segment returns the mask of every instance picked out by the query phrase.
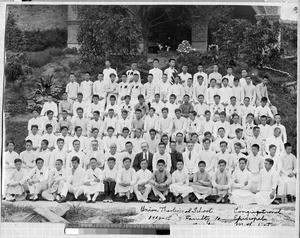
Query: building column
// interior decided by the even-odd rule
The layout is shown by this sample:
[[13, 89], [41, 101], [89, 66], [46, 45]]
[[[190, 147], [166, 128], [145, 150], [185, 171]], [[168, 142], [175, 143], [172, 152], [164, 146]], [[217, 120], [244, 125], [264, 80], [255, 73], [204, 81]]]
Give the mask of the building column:
[[80, 22], [78, 19], [78, 15], [76, 11], [73, 6], [68, 5], [68, 17], [67, 24], [68, 36], [67, 47], [70, 48], [75, 48], [79, 49], [80, 47], [77, 40], [77, 36], [79, 28]]
[[207, 52], [207, 47], [208, 27], [208, 23], [203, 21], [200, 16], [193, 16], [192, 19], [192, 39], [191, 43], [193, 48], [195, 48], [197, 51], [204, 52], [202, 53]]

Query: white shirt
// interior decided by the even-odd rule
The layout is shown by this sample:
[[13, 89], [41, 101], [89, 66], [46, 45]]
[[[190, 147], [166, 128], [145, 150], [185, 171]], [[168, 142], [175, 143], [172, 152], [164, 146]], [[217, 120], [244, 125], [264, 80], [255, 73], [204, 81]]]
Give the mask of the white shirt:
[[284, 144], [281, 138], [282, 137], [275, 137], [274, 135], [272, 136], [271, 136], [266, 139], [266, 143], [265, 148], [267, 153], [270, 154], [269, 147], [269, 146], [273, 144], [274, 145], [277, 147], [275, 156], [280, 156], [284, 151]]
[[133, 75], [136, 74], [140, 75], [139, 76], [139, 78], [138, 82], [141, 83], [141, 79], [140, 72], [137, 70], [133, 70], [131, 69], [126, 71], [127, 78], [127, 82], [129, 82], [133, 79]]
[[55, 164], [57, 159], [61, 159], [63, 162], [63, 166], [65, 169], [66, 165], [67, 157], [68, 155], [66, 151], [62, 149], [63, 150], [57, 149], [55, 149], [51, 154], [50, 158], [50, 162], [49, 167], [51, 168], [55, 168]]
[[197, 113], [197, 115], [204, 117], [206, 109], [207, 110], [209, 110], [209, 106], [208, 105], [204, 103], [202, 104], [199, 103], [195, 105], [194, 108], [194, 109]]
[[163, 73], [161, 69], [157, 68], [152, 68], [154, 69], [149, 70], [149, 74], [152, 74], [153, 76], [153, 82], [156, 83], [160, 83], [162, 81], [162, 77]]
[[107, 165], [103, 171], [103, 179], [110, 178], [114, 179], [115, 180], [116, 180], [118, 172], [117, 168], [116, 170], [116, 164], [113, 169], [110, 169]]
[[119, 88], [119, 96], [120, 98], [126, 96], [126, 95], [130, 95], [131, 89], [131, 84], [127, 82], [123, 83], [125, 82], [120, 82], [119, 85], [118, 90]]
[[165, 69], [164, 74], [167, 74], [167, 81], [169, 84], [172, 80], [172, 77], [176, 74], [177, 74], [178, 71], [174, 68], [168, 67], [170, 68]]
[[205, 100], [208, 105], [213, 104], [214, 102], [214, 96], [216, 95], [220, 95], [219, 89], [215, 87], [214, 88], [210, 87], [205, 91]]
[[28, 126], [27, 128], [29, 132], [29, 134], [33, 134], [31, 132], [31, 127], [32, 125], [36, 125], [38, 126], [38, 130], [42, 130], [42, 126], [43, 124], [41, 119], [43, 118], [38, 117], [36, 118], [31, 118], [28, 122]]
[[89, 80], [89, 81], [84, 80], [84, 81], [81, 82], [79, 90], [83, 95], [83, 101], [87, 101], [87, 100], [91, 99], [91, 97], [93, 93], [92, 91], [93, 87], [93, 82]]
[[208, 76], [205, 72], [201, 71], [203, 72], [198, 72], [194, 74], [193, 79], [193, 84], [194, 86], [198, 84], [199, 84], [197, 78], [199, 75], [203, 76], [203, 86], [208, 87]]
[[171, 85], [167, 82], [162, 82], [158, 84], [157, 84], [156, 88], [156, 92], [154, 93], [159, 93], [160, 95], [161, 100], [166, 100], [170, 99], [168, 98], [170, 86]]
[[204, 97], [204, 102], [206, 99], [206, 94], [207, 86], [203, 85], [205, 84], [203, 82], [201, 86], [198, 82], [195, 84], [194, 85], [194, 92], [193, 94], [195, 103], [196, 102], [198, 102], [198, 97], [199, 95], [203, 95]]
[[169, 95], [168, 95], [169, 97], [172, 93], [173, 94], [176, 96], [176, 101], [183, 100], [184, 92], [184, 88], [181, 84], [177, 83], [179, 84], [174, 84], [170, 86], [169, 91]]
[[209, 83], [212, 78], [216, 79], [216, 83], [219, 84], [221, 84], [222, 80], [222, 75], [218, 72], [213, 72], [209, 74]]
[[159, 154], [161, 153], [157, 152], [153, 155], [152, 166], [153, 170], [155, 171], [157, 167], [157, 162], [159, 159], [163, 159], [165, 161], [166, 165], [166, 171], [170, 172], [171, 166], [172, 165], [171, 161], [171, 157], [169, 153], [165, 152], [164, 154]]
[[281, 135], [280, 136], [283, 141], [283, 143], [286, 143], [287, 141], [287, 136], [286, 129], [284, 125], [275, 123], [275, 124], [271, 126], [270, 132], [271, 132], [273, 133], [275, 128], [278, 128], [276, 127], [280, 128], [281, 132]]
[[51, 155], [51, 153], [49, 149], [45, 149], [47, 150], [42, 150], [38, 152], [37, 153], [37, 158], [42, 158], [44, 161], [44, 167], [49, 167], [50, 163]]
[[44, 166], [40, 169], [38, 169], [38, 167], [33, 168], [26, 177], [28, 178], [26, 179], [37, 179], [41, 182], [46, 182], [48, 178], [48, 175], [49, 171], [47, 167]]
[[150, 129], [154, 129], [157, 130], [159, 121], [159, 118], [155, 113], [152, 117], [149, 115], [146, 116], [144, 122], [144, 130], [148, 132]]
[[277, 183], [278, 179], [275, 171], [271, 169], [268, 171], [265, 169], [263, 169], [260, 173], [260, 179], [258, 187], [259, 192], [260, 191], [268, 191], [275, 190], [277, 186]]
[[150, 83], [148, 82], [144, 84], [145, 94], [145, 101], [147, 102], [151, 102], [151, 104], [154, 99], [155, 92], [156, 88], [156, 84], [154, 82]]
[[225, 103], [230, 104], [230, 97], [233, 95], [232, 88], [228, 86], [226, 87], [222, 86], [224, 87], [220, 88], [219, 93], [220, 91], [220, 101], [221, 103]]
[[134, 184], [138, 184], [136, 185], [147, 182], [151, 179], [152, 175], [152, 174], [148, 169], [142, 170], [144, 169], [142, 169], [138, 170], [135, 174], [135, 179]]
[[72, 173], [72, 167], [67, 170], [67, 182], [70, 183], [72, 182], [72, 186], [75, 187], [79, 187], [83, 185], [85, 176], [85, 170], [78, 166], [75, 170], [73, 175]]
[[109, 68], [105, 68], [103, 71], [104, 79], [104, 83], [105, 85], [111, 82], [110, 76], [108, 76], [112, 73], [114, 73], [116, 76], [116, 81], [118, 81], [118, 78], [116, 70], [111, 68], [111, 67]]
[[179, 75], [181, 79], [181, 80], [185, 86], [186, 84], [187, 86], [187, 80], [190, 78], [192, 78], [192, 75], [188, 73], [184, 73], [182, 71]]
[[80, 150], [78, 151], [72, 150], [68, 155], [67, 157], [66, 166], [67, 169], [72, 167], [72, 163], [71, 161], [74, 156], [77, 156], [80, 160], [78, 167], [84, 168], [84, 165], [85, 153]]
[[99, 95], [97, 96], [105, 98], [99, 101], [100, 102], [102, 102], [102, 100], [106, 101], [106, 86], [103, 79], [101, 82], [100, 80], [96, 80], [93, 84], [93, 94], [95, 95]]
[[200, 159], [199, 154], [198, 152], [193, 149], [193, 151], [186, 150], [182, 155], [183, 155], [184, 165], [188, 172], [189, 173], [194, 173], [198, 171], [198, 163]]
[[173, 128], [173, 119], [169, 117], [165, 118], [161, 117], [159, 118], [158, 131], [162, 131], [160, 132], [168, 134], [168, 136], [170, 136], [172, 132]]
[[41, 141], [43, 140], [47, 140], [49, 142], [48, 146], [49, 148], [54, 147], [55, 147], [57, 138], [53, 133], [50, 134], [46, 133], [41, 137]]
[[51, 103], [47, 102], [44, 104], [40, 115], [42, 116], [46, 115], [47, 111], [51, 110], [52, 112], [53, 110], [53, 116], [56, 117], [58, 116], [58, 110], [57, 105], [56, 103], [52, 101]]
[[66, 93], [68, 94], [68, 98], [77, 98], [77, 95], [79, 91], [79, 85], [78, 83], [74, 81], [75, 82], [69, 82], [66, 86]]
[[230, 74], [232, 75], [226, 74], [228, 75], [223, 76], [223, 78], [227, 78], [228, 79], [228, 83], [229, 87], [233, 87], [234, 85], [234, 75]]
[[41, 143], [41, 136], [37, 134], [35, 135], [33, 135], [32, 133], [26, 137], [25, 141], [27, 140], [31, 140], [33, 145], [33, 147], [40, 147]]
[[272, 135], [271, 126], [267, 124], [265, 125], [264, 125], [261, 124], [257, 126], [260, 128], [260, 134], [264, 141], [265, 140], [271, 135]]
[[236, 98], [236, 104], [239, 105], [242, 103], [243, 103], [244, 97], [244, 91], [242, 87], [238, 86], [236, 87], [237, 86], [233, 86], [232, 89], [232, 96], [235, 96]]
[[261, 105], [257, 107], [255, 111], [255, 117], [260, 117], [264, 115], [271, 118], [275, 118], [274, 117], [270, 109], [270, 107], [266, 106], [262, 107]]

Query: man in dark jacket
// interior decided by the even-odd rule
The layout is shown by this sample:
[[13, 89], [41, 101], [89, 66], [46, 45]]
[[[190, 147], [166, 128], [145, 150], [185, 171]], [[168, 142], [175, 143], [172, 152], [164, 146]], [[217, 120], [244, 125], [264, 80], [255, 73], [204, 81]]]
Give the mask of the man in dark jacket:
[[146, 159], [148, 161], [148, 165], [147, 169], [153, 172], [152, 164], [153, 154], [148, 151], [149, 147], [147, 143], [145, 142], [144, 141], [141, 145], [142, 152], [137, 154], [136, 154], [135, 158], [133, 162], [133, 168], [137, 171], [141, 168], [140, 165], [141, 160]]
[[170, 143], [171, 153], [170, 151], [171, 158], [171, 162], [172, 164], [170, 173], [172, 174], [176, 169], [176, 165], [178, 160], [183, 160], [183, 156], [182, 153], [178, 152], [176, 149], [176, 143], [175, 141], [171, 141]]

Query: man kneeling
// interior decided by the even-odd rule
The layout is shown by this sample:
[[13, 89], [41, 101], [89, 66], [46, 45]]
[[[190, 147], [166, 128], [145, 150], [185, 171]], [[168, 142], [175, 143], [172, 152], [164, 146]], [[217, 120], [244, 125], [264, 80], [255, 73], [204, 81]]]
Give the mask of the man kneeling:
[[167, 201], [165, 196], [169, 195], [168, 194], [169, 186], [172, 181], [171, 175], [166, 169], [165, 161], [163, 159], [159, 159], [157, 162], [157, 170], [155, 170], [150, 181], [151, 186], [155, 196], [159, 196], [159, 202], [164, 203], [168, 202]]
[[36, 161], [36, 167], [32, 169], [29, 173], [27, 177], [27, 181], [29, 189], [31, 195], [29, 199], [30, 200], [37, 201], [38, 199], [38, 194], [40, 194], [45, 190], [47, 189], [48, 172], [48, 168], [43, 166], [44, 164], [44, 160], [41, 158], [37, 158]]
[[73, 156], [71, 160], [72, 166], [67, 173], [67, 180], [63, 187], [61, 194], [61, 199], [57, 202], [61, 203], [66, 202], [66, 197], [68, 192], [75, 195], [75, 199], [77, 199], [79, 195], [83, 194], [84, 190], [82, 184], [83, 186], [84, 176], [84, 170], [79, 166], [80, 160], [77, 156]]
[[[99, 194], [99, 192], [104, 192], [103, 176], [102, 172], [103, 173], [101, 169], [97, 167], [97, 161], [95, 158], [91, 158], [90, 160], [90, 164], [91, 168], [88, 169], [85, 174], [84, 185], [84, 194], [87, 198], [87, 203], [95, 203], [96, 201], [96, 199]], [[94, 194], [92, 199], [91, 200], [91, 195]]]
[[63, 167], [63, 162], [61, 159], [57, 159], [55, 163], [55, 168], [50, 171], [48, 183], [48, 189], [43, 192], [42, 195], [43, 198], [50, 201], [58, 201], [61, 199], [60, 194], [64, 185], [64, 184], [66, 181], [66, 173], [65, 169], [61, 168]]
[[147, 168], [148, 166], [148, 162], [146, 159], [142, 159], [140, 163], [141, 169], [136, 172], [135, 177], [135, 184], [133, 188], [138, 201], [141, 202], [149, 202], [148, 198], [149, 194], [151, 191], [151, 186], [149, 182], [151, 178], [152, 174]]
[[193, 190], [189, 185], [189, 175], [187, 171], [188, 170], [182, 169], [184, 168], [184, 164], [183, 160], [178, 160], [176, 166], [177, 168], [172, 175], [172, 183], [170, 186], [170, 190], [176, 198], [175, 199], [175, 203], [179, 204], [182, 203], [183, 203], [183, 199], [189, 195], [189, 193], [193, 192]]

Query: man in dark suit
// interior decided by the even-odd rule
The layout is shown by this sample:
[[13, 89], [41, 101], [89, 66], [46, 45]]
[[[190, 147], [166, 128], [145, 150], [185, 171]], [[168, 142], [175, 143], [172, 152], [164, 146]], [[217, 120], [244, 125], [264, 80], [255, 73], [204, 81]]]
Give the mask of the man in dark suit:
[[171, 153], [170, 151], [171, 158], [171, 162], [172, 164], [170, 173], [172, 174], [176, 169], [176, 165], [178, 160], [183, 160], [183, 156], [182, 153], [178, 152], [176, 149], [176, 143], [175, 141], [171, 141], [170, 143]]
[[141, 168], [140, 165], [141, 160], [146, 159], [148, 161], [148, 165], [147, 169], [153, 172], [152, 164], [153, 154], [148, 151], [149, 147], [147, 143], [145, 142], [144, 141], [141, 145], [142, 152], [137, 154], [136, 154], [135, 158], [133, 162], [133, 168], [137, 171]]

